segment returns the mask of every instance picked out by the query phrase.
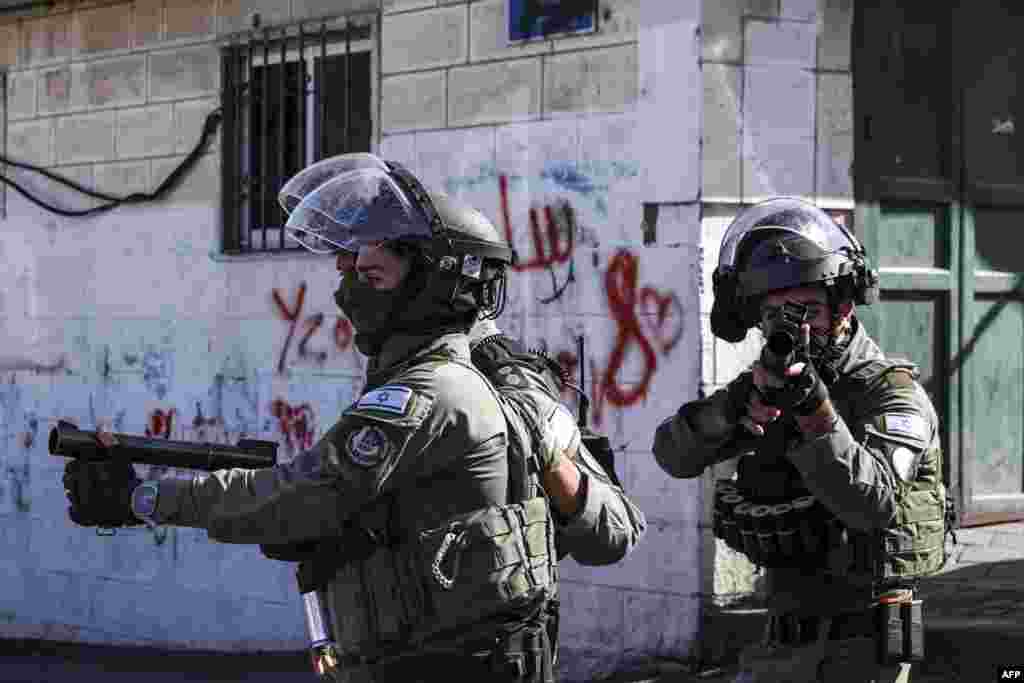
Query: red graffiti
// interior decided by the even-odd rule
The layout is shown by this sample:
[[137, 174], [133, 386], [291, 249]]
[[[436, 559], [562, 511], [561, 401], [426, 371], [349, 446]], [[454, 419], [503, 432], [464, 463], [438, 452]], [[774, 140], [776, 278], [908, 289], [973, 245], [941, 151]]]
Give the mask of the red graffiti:
[[159, 409], [154, 410], [150, 415], [147, 424], [145, 432], [147, 437], [153, 437], [169, 439], [173, 429], [173, 424], [175, 416], [175, 409], [172, 408], [166, 411]]
[[[570, 203], [562, 201], [559, 205], [565, 223], [561, 227], [555, 219], [555, 213], [551, 206], [544, 206], [546, 235], [542, 232], [535, 207], [529, 208], [529, 221], [534, 254], [530, 260], [515, 263], [512, 268], [517, 271], [525, 271], [549, 268], [556, 264], [565, 263], [570, 259], [575, 247], [574, 243], [576, 230], [575, 216]], [[508, 178], [503, 173], [499, 178], [500, 202], [506, 240], [510, 245], [514, 244], [508, 200]]]
[[[651, 287], [638, 288], [639, 272], [637, 257], [622, 248], [612, 258], [605, 276], [606, 295], [609, 309], [617, 325], [617, 333], [605, 370], [601, 372], [594, 361], [590, 361], [591, 384], [590, 391], [593, 401], [595, 423], [600, 425], [605, 401], [616, 407], [632, 406], [645, 398], [658, 366], [658, 351], [665, 355], [676, 346], [682, 337], [682, 306], [674, 293], [663, 294]], [[629, 388], [623, 386], [619, 378], [627, 353], [631, 348], [639, 351], [643, 359], [643, 372], [639, 380]], [[653, 316], [654, 322], [648, 323], [647, 331], [641, 321], [641, 314], [646, 319]], [[674, 319], [674, 325], [667, 324]]]
[[[288, 354], [302, 315], [307, 285], [301, 281], [295, 300], [294, 306], [289, 306], [280, 291], [275, 288], [272, 292], [272, 297], [278, 313], [290, 326], [279, 358], [277, 368], [278, 373], [283, 373], [287, 364]], [[314, 334], [322, 327], [325, 317], [324, 313], [316, 313], [301, 320], [305, 332], [298, 342], [297, 348], [298, 356], [303, 359], [310, 359], [318, 363], [324, 363], [328, 356], [327, 351], [310, 349], [309, 343]], [[334, 342], [338, 351], [343, 352], [350, 347], [352, 338], [350, 322], [339, 316], [334, 329]]]
[[[651, 330], [655, 342], [660, 348], [663, 353], [669, 353], [681, 339], [683, 332], [682, 322], [683, 318], [682, 306], [674, 293], [662, 294], [650, 287], [645, 287], [641, 290], [640, 301], [643, 314], [650, 313], [651, 303], [653, 305], [656, 321]], [[666, 323], [673, 314], [677, 323], [666, 332]]]
[[271, 405], [271, 413], [278, 421], [278, 429], [285, 438], [287, 447], [292, 451], [311, 448], [316, 429], [315, 422], [315, 415], [309, 402], [294, 407], [282, 399], [275, 399]]

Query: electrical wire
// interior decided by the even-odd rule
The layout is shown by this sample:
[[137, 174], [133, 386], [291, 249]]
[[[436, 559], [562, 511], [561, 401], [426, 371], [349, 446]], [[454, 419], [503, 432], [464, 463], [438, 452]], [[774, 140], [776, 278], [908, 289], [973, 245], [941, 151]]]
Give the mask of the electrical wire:
[[16, 161], [0, 154], [0, 164], [35, 172], [92, 198], [101, 200], [107, 203], [85, 209], [68, 209], [54, 205], [38, 197], [13, 179], [0, 174], [0, 181], [10, 186], [32, 202], [44, 209], [65, 217], [83, 217], [97, 214], [111, 210], [121, 205], [142, 203], [159, 199], [177, 185], [185, 174], [192, 168], [203, 152], [209, 140], [216, 131], [222, 120], [222, 114], [219, 108], [207, 115], [199, 141], [188, 155], [164, 180], [152, 193], [139, 192], [124, 196], [116, 196], [86, 187], [70, 179], [38, 166], [24, 162]]

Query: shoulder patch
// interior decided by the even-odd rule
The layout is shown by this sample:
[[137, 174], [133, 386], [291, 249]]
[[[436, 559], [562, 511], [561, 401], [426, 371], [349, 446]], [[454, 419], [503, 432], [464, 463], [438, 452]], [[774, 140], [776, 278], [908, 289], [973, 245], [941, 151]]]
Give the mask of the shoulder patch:
[[356, 404], [356, 408], [374, 409], [398, 415], [406, 415], [413, 392], [409, 387], [394, 385], [385, 385], [363, 395]]
[[346, 441], [346, 450], [349, 457], [356, 465], [366, 468], [375, 466], [386, 459], [391, 449], [391, 443], [382, 429], [372, 426], [364, 426], [351, 432]]
[[908, 414], [886, 413], [883, 417], [883, 422], [884, 430], [889, 433], [900, 434], [913, 437], [922, 441], [927, 441], [928, 437], [927, 430], [927, 424], [924, 418], [918, 415]]

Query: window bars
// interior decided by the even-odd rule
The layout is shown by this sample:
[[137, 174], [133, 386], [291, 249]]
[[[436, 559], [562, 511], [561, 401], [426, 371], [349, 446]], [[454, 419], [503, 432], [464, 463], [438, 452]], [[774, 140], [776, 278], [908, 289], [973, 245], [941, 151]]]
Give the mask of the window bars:
[[222, 109], [223, 113], [222, 174], [223, 251], [229, 254], [302, 250], [298, 244], [287, 240], [282, 228], [286, 218], [276, 199], [278, 190], [290, 176], [315, 161], [341, 153], [371, 151], [373, 104], [373, 32], [379, 21], [377, 12], [279, 27], [256, 28], [233, 36], [222, 50]]

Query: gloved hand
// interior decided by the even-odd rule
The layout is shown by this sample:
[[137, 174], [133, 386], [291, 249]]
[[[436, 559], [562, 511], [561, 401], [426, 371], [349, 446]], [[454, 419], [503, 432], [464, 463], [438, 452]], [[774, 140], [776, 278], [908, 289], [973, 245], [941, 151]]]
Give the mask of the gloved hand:
[[[71, 460], [66, 464], [63, 479], [66, 496], [71, 504], [68, 510], [69, 519], [81, 526], [98, 526], [108, 528], [143, 524], [131, 511], [131, 494], [141, 480], [130, 463], [111, 457], [102, 461]], [[116, 448], [116, 442], [108, 432], [97, 432], [97, 439], [107, 455], [112, 455]]]
[[804, 352], [798, 355], [795, 362], [786, 367], [782, 377], [761, 363], [755, 364], [753, 379], [763, 404], [777, 408], [781, 411], [798, 415], [810, 415], [829, 397], [828, 390], [806, 352], [809, 347], [810, 337], [810, 327], [804, 323], [801, 330]]

